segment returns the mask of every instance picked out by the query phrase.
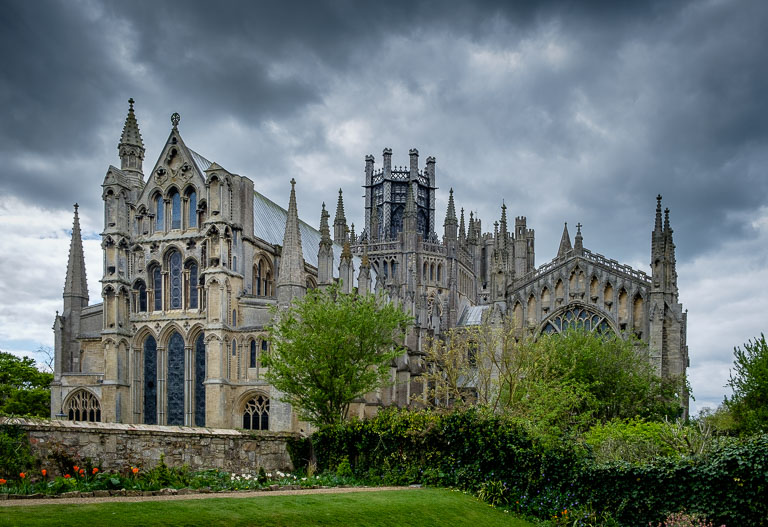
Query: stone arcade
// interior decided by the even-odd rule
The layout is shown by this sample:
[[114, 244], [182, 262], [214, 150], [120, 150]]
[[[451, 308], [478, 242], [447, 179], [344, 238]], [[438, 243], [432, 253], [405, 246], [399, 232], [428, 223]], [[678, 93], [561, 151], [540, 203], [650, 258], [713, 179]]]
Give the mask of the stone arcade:
[[319, 231], [299, 219], [293, 180], [287, 212], [256, 190], [251, 179], [231, 173], [186, 146], [180, 134], [178, 113], [172, 116], [172, 129], [153, 169], [145, 176], [143, 166], [145, 149], [131, 101], [118, 149], [121, 168], [109, 166], [102, 186], [104, 206], [102, 302], [90, 306], [77, 206], [75, 210], [62, 313], [55, 317], [55, 378], [52, 388], [52, 416], [72, 420], [215, 427], [297, 432], [307, 427], [264, 379], [261, 355], [270, 351], [267, 333], [273, 304], [286, 305], [312, 288], [326, 286], [341, 277], [346, 291], [380, 291], [413, 315], [416, 323], [405, 341], [409, 351], [392, 364], [393, 385], [367, 395], [352, 410], [365, 416], [386, 405], [404, 406], [421, 392], [421, 342], [454, 327], [478, 324], [488, 309], [512, 315], [521, 332], [558, 332], [577, 323], [596, 331], [632, 332], [649, 344], [655, 369], [665, 376], [684, 374], [687, 367], [686, 316], [678, 299], [675, 250], [668, 209], [662, 216], [661, 195], [657, 200], [651, 243], [651, 276], [586, 249], [579, 224], [573, 244], [566, 225], [555, 259], [535, 267], [534, 232], [520, 215], [510, 227], [504, 205], [492, 232], [483, 232], [480, 217], [457, 215], [451, 190], [441, 238], [435, 232], [436, 159], [428, 156], [424, 168], [419, 168], [419, 152], [412, 148], [407, 167], [393, 167], [391, 149], [383, 149], [383, 166], [376, 170], [374, 156], [365, 156], [365, 224], [359, 235], [347, 221], [340, 189], [333, 226], [323, 205]]

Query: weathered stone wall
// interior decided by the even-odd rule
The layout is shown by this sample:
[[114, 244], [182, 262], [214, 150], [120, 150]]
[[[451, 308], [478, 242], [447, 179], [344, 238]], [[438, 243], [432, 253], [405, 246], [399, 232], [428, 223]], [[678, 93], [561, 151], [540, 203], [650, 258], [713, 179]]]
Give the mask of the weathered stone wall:
[[[296, 436], [289, 433], [264, 432], [252, 433], [236, 430], [184, 427], [59, 421], [12, 419], [8, 421], [19, 425], [27, 431], [33, 454], [40, 459], [46, 459], [50, 454], [58, 452], [79, 461], [88, 459], [102, 470], [122, 470], [131, 466], [151, 468], [159, 462], [162, 454], [167, 465], [180, 467], [187, 464], [192, 470], [216, 468], [231, 472], [255, 472], [261, 467], [268, 471], [279, 470], [289, 470], [293, 468], [287, 449], [287, 440]], [[55, 468], [51, 462], [50, 471]]]

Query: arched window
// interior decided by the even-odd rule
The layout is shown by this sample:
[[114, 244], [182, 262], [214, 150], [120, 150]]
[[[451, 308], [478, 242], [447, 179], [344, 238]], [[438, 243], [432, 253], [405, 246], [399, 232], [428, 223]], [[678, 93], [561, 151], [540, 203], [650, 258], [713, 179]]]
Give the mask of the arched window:
[[232, 270], [235, 272], [237, 272], [237, 256], [233, 256], [232, 259]]
[[182, 309], [182, 280], [181, 259], [181, 255], [179, 251], [173, 249], [168, 256], [168, 265], [170, 281], [170, 309]]
[[192, 261], [187, 261], [186, 267], [188, 274], [188, 285], [189, 289], [187, 293], [187, 307], [190, 309], [194, 309], [198, 308], [198, 266], [196, 262]]
[[178, 332], [174, 332], [171, 336], [168, 342], [167, 357], [168, 362], [167, 371], [167, 425], [184, 425], [184, 407], [185, 352], [184, 339]]
[[195, 344], [195, 424], [198, 426], [205, 426], [205, 386], [204, 384], [206, 372], [206, 354], [204, 338], [204, 334], [201, 333], [197, 338]]
[[612, 330], [606, 318], [598, 312], [584, 306], [576, 305], [567, 308], [563, 311], [558, 312], [548, 319], [542, 330], [542, 333], [560, 333], [573, 328], [582, 328], [587, 331], [594, 331], [598, 333], [610, 333]]
[[171, 229], [180, 229], [181, 227], [182, 210], [181, 209], [181, 197], [179, 193], [176, 189], [173, 189], [170, 194], [171, 212]]
[[70, 420], [77, 421], [101, 422], [100, 405], [97, 397], [93, 394], [85, 390], [77, 390], [68, 400], [65, 406], [64, 411]]
[[260, 259], [255, 267], [254, 280], [254, 285], [253, 290], [255, 295], [262, 296], [262, 263]]
[[440, 263], [437, 267], [437, 281], [440, 282], [441, 280], [442, 270], [442, 266]]
[[197, 227], [197, 196], [195, 190], [190, 190], [187, 195], [188, 197], [188, 221], [189, 227]]
[[269, 349], [269, 342], [266, 340], [261, 340], [261, 347], [260, 366], [263, 367], [265, 366], [264, 362], [264, 358], [268, 355]]
[[237, 326], [237, 312], [238, 311], [234, 310], [232, 312], [232, 326], [235, 327]]
[[404, 210], [403, 206], [398, 206], [393, 208], [391, 215], [390, 232], [390, 237], [394, 239], [403, 229], [403, 216]]
[[269, 430], [269, 398], [259, 395], [246, 402], [243, 413], [243, 428], [251, 430]]
[[158, 194], [155, 198], [155, 214], [156, 230], [160, 231], [164, 229], [164, 204], [162, 196]]
[[156, 380], [157, 374], [156, 369], [157, 361], [156, 340], [151, 335], [146, 337], [143, 348], [144, 354], [144, 366], [143, 370], [144, 386], [144, 424], [157, 424], [157, 393]]
[[255, 340], [251, 340], [250, 343], [249, 368], [257, 368], [257, 351], [256, 344]]
[[433, 281], [435, 277], [435, 265], [433, 264], [431, 264], [430, 269], [430, 281]]
[[162, 311], [162, 274], [159, 266], [155, 266], [152, 272], [154, 303], [154, 311]]
[[136, 292], [137, 296], [136, 303], [136, 307], [138, 312], [147, 312], [147, 295], [146, 286], [143, 281], [139, 280], [136, 285]]

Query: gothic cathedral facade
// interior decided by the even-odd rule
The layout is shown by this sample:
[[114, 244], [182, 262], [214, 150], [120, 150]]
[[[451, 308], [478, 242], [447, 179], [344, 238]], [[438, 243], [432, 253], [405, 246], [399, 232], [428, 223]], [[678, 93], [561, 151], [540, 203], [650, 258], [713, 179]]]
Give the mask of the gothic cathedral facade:
[[55, 375], [52, 387], [52, 417], [74, 420], [301, 432], [308, 427], [265, 379], [260, 357], [270, 350], [268, 334], [273, 305], [286, 306], [310, 290], [340, 280], [345, 291], [382, 293], [414, 316], [414, 325], [406, 340], [407, 352], [392, 364], [392, 384], [356, 402], [352, 411], [364, 417], [384, 405], [406, 406], [421, 393], [421, 343], [452, 328], [476, 324], [495, 311], [511, 317], [520, 330], [533, 334], [559, 332], [577, 324], [592, 330], [634, 334], [649, 344], [654, 367], [663, 376], [684, 375], [687, 369], [686, 314], [678, 300], [675, 250], [668, 210], [663, 214], [659, 195], [651, 239], [651, 275], [585, 249], [579, 224], [573, 245], [566, 225], [555, 259], [535, 267], [535, 235], [521, 215], [510, 229], [504, 204], [493, 232], [483, 232], [480, 217], [457, 215], [451, 189], [441, 238], [435, 232], [436, 159], [430, 156], [421, 170], [418, 150], [410, 149], [408, 166], [393, 167], [391, 149], [384, 149], [382, 167], [376, 170], [374, 156], [365, 156], [365, 219], [360, 234], [347, 221], [340, 189], [333, 225], [323, 204], [319, 231], [299, 219], [293, 179], [287, 211], [258, 192], [250, 179], [231, 173], [186, 146], [180, 134], [178, 113], [172, 116], [172, 129], [151, 172], [145, 177], [143, 166], [145, 149], [131, 100], [118, 148], [120, 168], [109, 166], [102, 187], [104, 206], [102, 302], [90, 306], [77, 204], [75, 210], [62, 313], [55, 317]]

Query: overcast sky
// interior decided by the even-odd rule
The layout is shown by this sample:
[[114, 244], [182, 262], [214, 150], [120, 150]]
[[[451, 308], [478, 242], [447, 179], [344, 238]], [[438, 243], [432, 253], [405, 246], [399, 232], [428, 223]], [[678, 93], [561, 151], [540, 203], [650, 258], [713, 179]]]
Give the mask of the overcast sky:
[[146, 148], [145, 173], [149, 173], [169, 132], [171, 112], [181, 113], [180, 130], [188, 146], [231, 171], [252, 178], [258, 191], [286, 206], [292, 177], [296, 178], [300, 217], [317, 226], [323, 200], [334, 209], [338, 187], [344, 188], [347, 216], [361, 231], [364, 155], [373, 153], [379, 168], [383, 147], [393, 148], [393, 165], [407, 165], [409, 147], [437, 158], [439, 235], [449, 188], [454, 187], [457, 208], [476, 211], [489, 231], [504, 199], [512, 216], [525, 216], [536, 231], [536, 265], [554, 258], [564, 221], [582, 223], [585, 247], [648, 272], [656, 193], [670, 209], [677, 248], [680, 298], [689, 314], [690, 375], [696, 410], [722, 402], [734, 348], [768, 329], [768, 10], [765, 1], [613, 2], [319, 2], [126, 2], [5, 0], [0, 11], [0, 160], [0, 349], [26, 354], [53, 343], [52, 322], [61, 305], [74, 202], [80, 203], [91, 303], [100, 302], [102, 204], [100, 186], [109, 164], [120, 166], [116, 148], [131, 96]]

